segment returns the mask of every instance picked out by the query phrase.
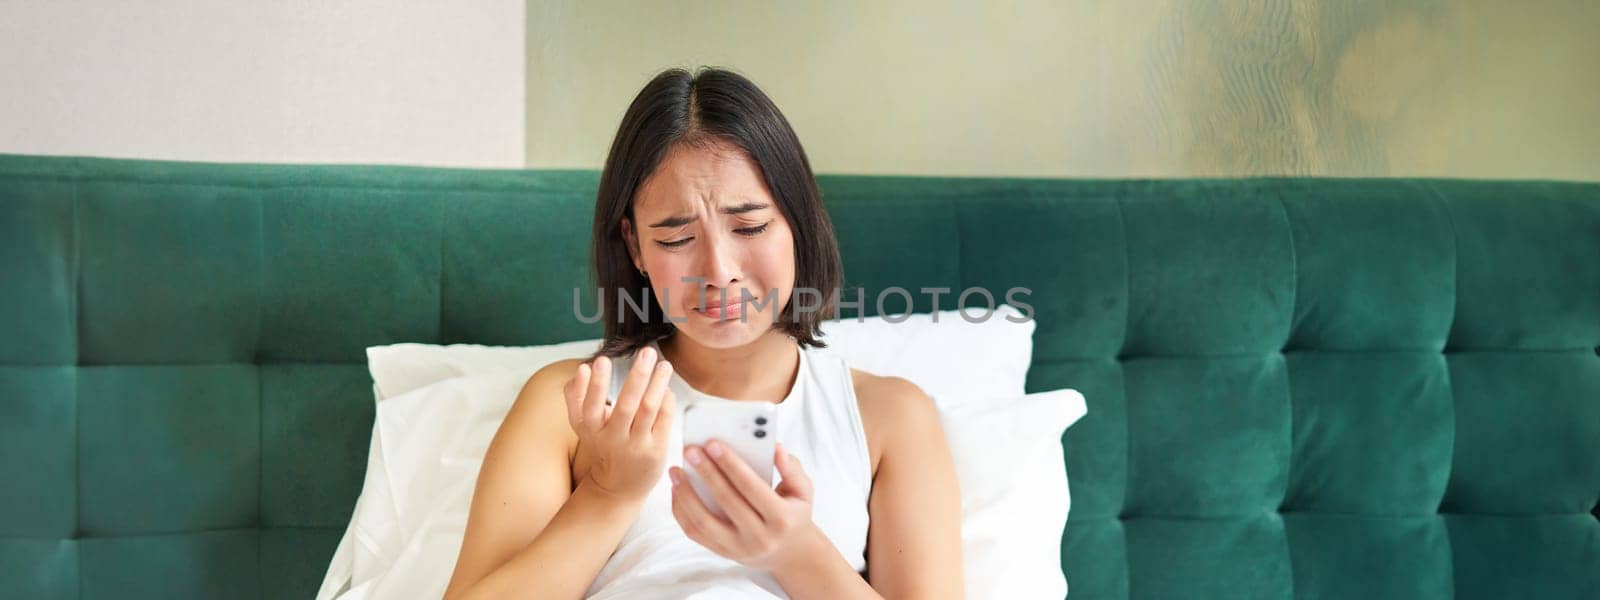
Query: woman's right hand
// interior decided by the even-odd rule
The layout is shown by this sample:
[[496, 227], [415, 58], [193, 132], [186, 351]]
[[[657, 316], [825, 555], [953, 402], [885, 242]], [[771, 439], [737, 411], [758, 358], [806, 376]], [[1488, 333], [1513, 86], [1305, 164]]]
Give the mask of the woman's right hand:
[[590, 457], [589, 467], [579, 485], [589, 484], [608, 495], [627, 500], [643, 500], [663, 476], [671, 430], [676, 416], [676, 396], [666, 387], [672, 372], [671, 363], [657, 358], [657, 351], [651, 346], [639, 350], [613, 406], [607, 406], [612, 364], [609, 358], [602, 356], [580, 366], [564, 388], [569, 422], [579, 438], [579, 452]]

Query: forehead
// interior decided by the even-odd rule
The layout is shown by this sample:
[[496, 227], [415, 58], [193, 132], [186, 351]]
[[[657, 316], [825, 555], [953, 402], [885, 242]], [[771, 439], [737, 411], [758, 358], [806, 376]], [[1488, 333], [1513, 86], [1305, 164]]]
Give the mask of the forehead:
[[703, 145], [677, 145], [671, 148], [653, 173], [646, 178], [636, 195], [634, 209], [636, 214], [677, 213], [708, 207], [751, 201], [773, 202], [758, 165], [740, 149], [724, 142]]

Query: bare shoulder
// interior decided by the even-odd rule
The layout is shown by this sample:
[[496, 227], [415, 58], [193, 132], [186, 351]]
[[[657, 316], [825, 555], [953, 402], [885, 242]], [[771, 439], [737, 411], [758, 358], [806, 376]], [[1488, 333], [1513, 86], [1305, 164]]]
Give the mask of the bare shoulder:
[[[486, 452], [479, 475], [478, 494], [503, 498], [528, 498], [553, 493], [570, 491], [572, 457], [576, 454], [577, 438], [568, 420], [564, 389], [583, 360], [564, 360], [544, 366], [529, 377], [501, 422]], [[527, 476], [532, 472], [544, 472], [550, 476], [543, 479]], [[544, 485], [552, 485], [551, 490], [542, 489]]]
[[514, 435], [548, 435], [559, 431], [566, 440], [569, 458], [578, 439], [567, 420], [564, 387], [576, 374], [578, 366], [587, 362], [581, 359], [567, 359], [548, 364], [532, 374], [521, 389], [510, 411], [502, 424], [502, 432]]
[[576, 375], [578, 366], [587, 362], [581, 359], [567, 359], [550, 363], [532, 374], [524, 385], [519, 393], [514, 410], [524, 404], [555, 405], [564, 413], [565, 400], [564, 389], [566, 384]]
[[892, 376], [882, 376], [851, 368], [852, 383], [862, 410], [887, 411], [891, 412], [906, 411], [930, 410], [934, 408], [931, 398], [916, 384], [904, 378]]
[[566, 359], [551, 363], [541, 368], [530, 376], [519, 395], [519, 400], [530, 393], [542, 397], [548, 396], [548, 392], [553, 391], [557, 393], [556, 399], [565, 399], [560, 393], [565, 385], [576, 373], [578, 366], [588, 361], [581, 359]]
[[914, 383], [901, 377], [881, 376], [851, 368], [852, 380], [875, 472], [885, 449], [897, 445], [903, 440], [915, 438], [939, 429], [939, 415], [933, 399]]

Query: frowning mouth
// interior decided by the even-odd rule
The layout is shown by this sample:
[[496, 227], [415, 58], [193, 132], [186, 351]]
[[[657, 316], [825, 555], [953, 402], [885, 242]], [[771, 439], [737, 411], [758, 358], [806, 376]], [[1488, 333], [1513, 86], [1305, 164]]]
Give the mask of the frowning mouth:
[[695, 307], [692, 311], [707, 317], [720, 320], [725, 319], [736, 319], [741, 317], [744, 312], [744, 302], [735, 300], [722, 304], [707, 304], [702, 307]]

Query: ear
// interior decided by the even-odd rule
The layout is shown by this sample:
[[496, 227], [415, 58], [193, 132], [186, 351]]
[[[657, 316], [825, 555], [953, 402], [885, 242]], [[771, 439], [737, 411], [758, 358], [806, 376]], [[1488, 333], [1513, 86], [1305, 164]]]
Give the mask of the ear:
[[621, 234], [636, 270], [643, 272], [642, 262], [637, 237], [630, 218], [624, 216], [620, 223]]

